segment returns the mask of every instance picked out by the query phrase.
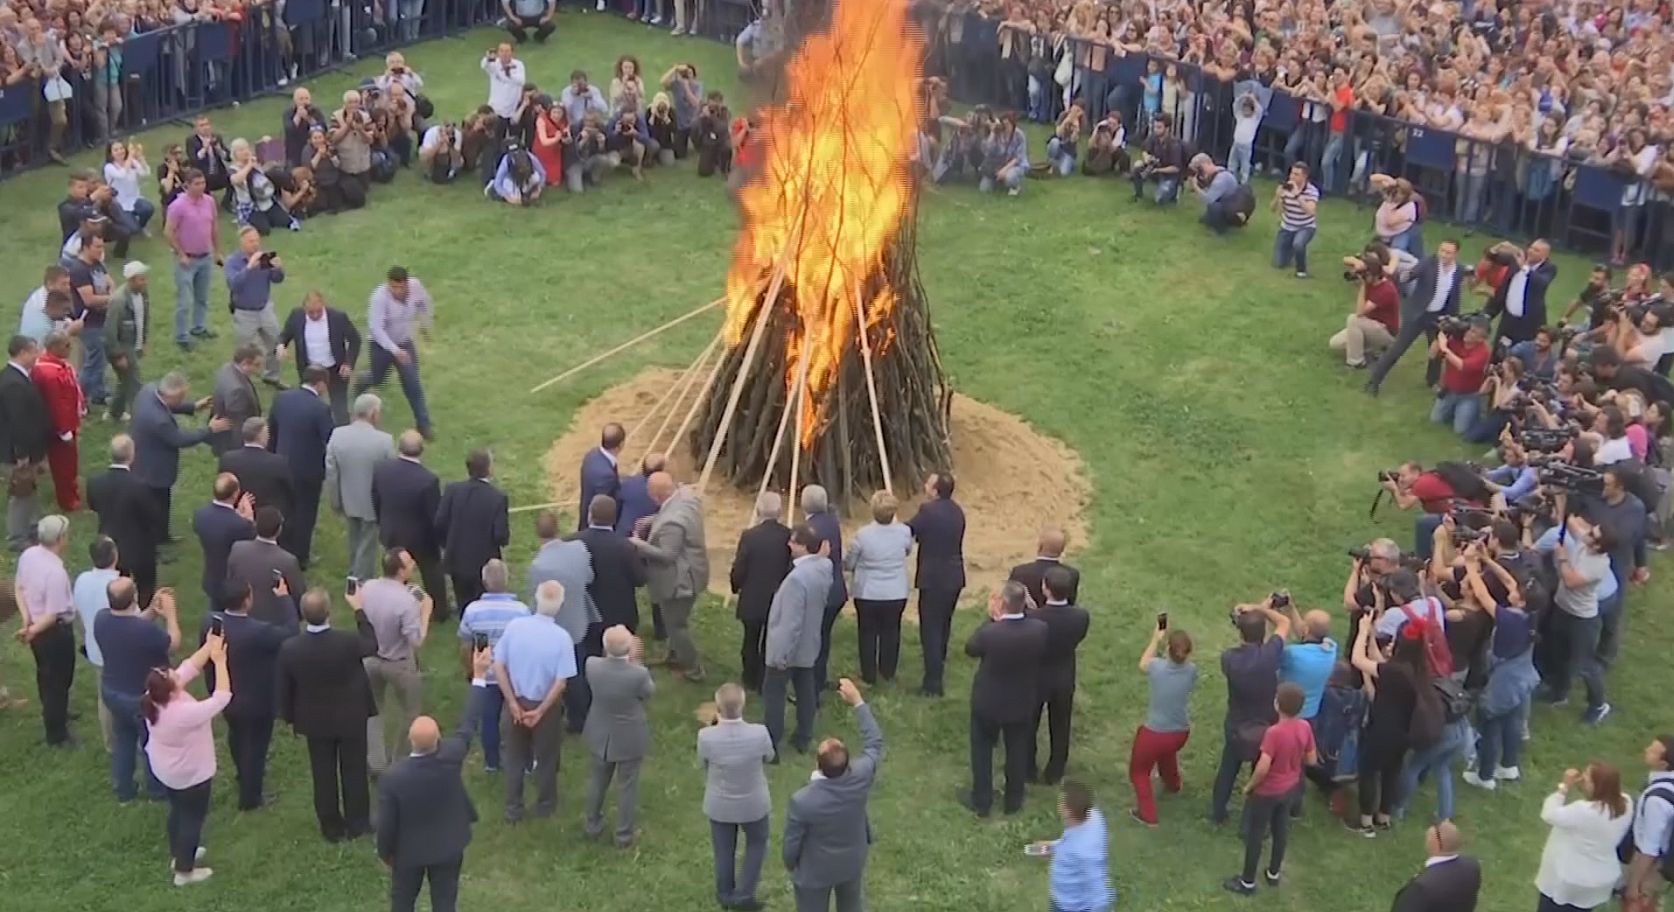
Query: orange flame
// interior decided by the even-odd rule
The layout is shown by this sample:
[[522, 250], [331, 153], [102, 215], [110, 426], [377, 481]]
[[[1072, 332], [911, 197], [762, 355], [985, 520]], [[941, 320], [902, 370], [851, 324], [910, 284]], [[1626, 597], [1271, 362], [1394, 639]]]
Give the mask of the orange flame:
[[[796, 316], [785, 342], [786, 390], [794, 390], [804, 340], [810, 345], [801, 444], [809, 448], [817, 438], [827, 392], [836, 382], [843, 355], [857, 341], [856, 298], [861, 296], [868, 328], [886, 320], [898, 299], [883, 268], [883, 259], [912, 208], [915, 191], [908, 167], [916, 146], [920, 113], [916, 85], [923, 56], [922, 39], [909, 24], [907, 0], [836, 0], [828, 31], [809, 36], [786, 65], [787, 101], [762, 111], [750, 141], [762, 144], [761, 172], [739, 192], [744, 227], [735, 245], [727, 283], [727, 341], [735, 347], [747, 336], [782, 255], [793, 244], [777, 306]], [[867, 340], [875, 352], [881, 340], [871, 331]]]

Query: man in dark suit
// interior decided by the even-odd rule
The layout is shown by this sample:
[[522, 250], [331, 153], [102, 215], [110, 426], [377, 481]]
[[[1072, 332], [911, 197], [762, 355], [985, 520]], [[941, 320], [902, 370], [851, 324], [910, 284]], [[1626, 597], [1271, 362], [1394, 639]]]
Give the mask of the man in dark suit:
[[217, 372], [212, 396], [211, 415], [229, 420], [229, 431], [219, 432], [210, 440], [213, 451], [219, 454], [235, 448], [238, 444], [234, 429], [241, 429], [248, 418], [261, 416], [263, 412], [259, 394], [252, 378], [264, 369], [265, 355], [259, 343], [247, 343], [235, 349], [232, 360]]
[[220, 456], [219, 469], [236, 477], [242, 490], [251, 495], [255, 508], [274, 507], [287, 521], [293, 516], [295, 495], [290, 465], [284, 457], [268, 450], [270, 435], [266, 419], [254, 417], [245, 420], [241, 429], [242, 446], [225, 452]]
[[[272, 800], [262, 792], [277, 707], [275, 689], [277, 655], [282, 645], [296, 630], [294, 623], [289, 630], [251, 617], [253, 591], [243, 583], [229, 582], [217, 603], [219, 611], [205, 616], [200, 632], [200, 643], [206, 641], [215, 618], [221, 623], [231, 668], [237, 668], [233, 698], [223, 713], [226, 722], [228, 751], [236, 768], [239, 810], [256, 810]], [[206, 685], [213, 691], [217, 669], [212, 666], [205, 668]]]
[[250, 499], [242, 494], [236, 478], [227, 472], [216, 476], [213, 485], [213, 501], [194, 512], [193, 527], [199, 541], [203, 557], [201, 585], [210, 605], [218, 602], [227, 578], [228, 558], [235, 543], [252, 539], [256, 536]]
[[282, 645], [278, 660], [278, 714], [307, 740], [312, 775], [315, 810], [322, 834], [331, 843], [371, 833], [367, 763], [367, 720], [375, 714], [374, 699], [362, 660], [376, 654], [378, 645], [374, 628], [361, 611], [358, 595], [349, 598], [357, 627], [356, 634], [330, 628], [331, 600], [327, 591], [315, 587], [304, 594], [301, 601], [305, 630]]
[[455, 603], [466, 607], [482, 595], [481, 572], [488, 560], [501, 558], [501, 550], [509, 541], [508, 497], [492, 484], [492, 457], [487, 449], [476, 449], [468, 455], [466, 465], [470, 479], [449, 484], [443, 493], [435, 517], [435, 525], [444, 547], [444, 566], [453, 582]]
[[844, 576], [843, 545], [840, 520], [830, 504], [828, 493], [823, 486], [810, 484], [804, 487], [801, 496], [801, 503], [806, 522], [828, 547], [833, 573], [821, 622], [820, 651], [814, 668], [816, 693], [822, 693], [830, 687], [827, 670], [831, 646], [832, 629], [849, 595]]
[[743, 686], [760, 694], [764, 682], [766, 630], [770, 608], [775, 594], [791, 568], [790, 529], [781, 522], [782, 502], [779, 493], [768, 491], [758, 496], [755, 507], [756, 524], [741, 533], [729, 579], [731, 590], [736, 599], [736, 615], [743, 628], [741, 656]]
[[442, 570], [440, 541], [435, 521], [441, 498], [439, 478], [421, 462], [425, 442], [421, 434], [411, 428], [400, 435], [397, 445], [398, 458], [384, 461], [373, 469], [372, 498], [381, 543], [386, 550], [402, 548], [412, 557], [420, 573], [424, 591], [433, 598], [433, 621], [445, 621], [449, 616], [446, 579]]
[[289, 465], [294, 497], [292, 512], [286, 515], [286, 524], [281, 543], [307, 570], [311, 557], [311, 550], [325, 474], [325, 453], [334, 425], [330, 408], [323, 399], [327, 384], [326, 373], [322, 369], [310, 367], [304, 370], [300, 387], [279, 393], [273, 402], [269, 423], [269, 448], [286, 459]]
[[1010, 572], [1009, 579], [1022, 583], [1036, 606], [1044, 605], [1047, 600], [1044, 584], [1044, 576], [1051, 568], [1061, 568], [1067, 571], [1069, 580], [1067, 593], [1062, 593], [1064, 599], [1073, 604], [1077, 600], [1080, 577], [1079, 570], [1063, 562], [1062, 556], [1067, 546], [1067, 535], [1063, 529], [1055, 526], [1047, 526], [1040, 531], [1037, 547], [1037, 556], [1033, 561], [1015, 566]]
[[227, 583], [235, 589], [247, 588], [255, 594], [251, 613], [254, 618], [292, 633], [299, 631], [299, 612], [297, 600], [307, 585], [296, 558], [277, 544], [283, 528], [283, 518], [276, 508], [270, 506], [257, 509], [254, 514], [255, 538], [232, 544], [227, 560]]
[[1027, 593], [1022, 584], [1008, 580], [989, 600], [989, 621], [978, 628], [966, 642], [965, 654], [981, 660], [972, 683], [970, 725], [972, 790], [960, 793], [960, 802], [979, 817], [989, 817], [993, 806], [992, 756], [995, 745], [1003, 740], [1005, 753], [1005, 789], [1003, 810], [1009, 815], [1020, 812], [1024, 800], [1033, 720], [1036, 711], [1041, 661], [1047, 646], [1049, 630], [1045, 622], [1026, 615]]
[[23, 551], [31, 542], [38, 513], [36, 489], [49, 444], [53, 437], [45, 402], [31, 378], [31, 372], [41, 353], [40, 345], [30, 336], [18, 335], [10, 339], [7, 365], [0, 369], [0, 482], [4, 482], [8, 493], [7, 538], [9, 549], [15, 553]]
[[158, 532], [158, 542], [168, 542], [173, 487], [178, 478], [180, 450], [206, 443], [211, 435], [225, 432], [233, 426], [225, 417], [213, 417], [204, 428], [182, 429], [177, 425], [175, 415], [189, 415], [209, 405], [207, 399], [195, 403], [188, 401], [189, 385], [183, 373], [171, 372], [156, 383], [145, 385], [136, 396], [129, 431], [135, 448], [134, 474], [151, 492], [162, 524]]
[[104, 473], [89, 477], [87, 484], [88, 506], [99, 517], [98, 531], [116, 542], [118, 553], [117, 570], [133, 579], [137, 590], [139, 604], [148, 605], [156, 590], [158, 544], [157, 531], [162, 522], [154, 499], [132, 472], [133, 440], [125, 434], [117, 434], [111, 439], [110, 450], [111, 464]]
[[[1388, 374], [1421, 334], [1432, 344], [1437, 334], [1440, 317], [1458, 314], [1462, 290], [1469, 278], [1457, 263], [1458, 241], [1446, 239], [1438, 244], [1435, 253], [1419, 261], [1409, 274], [1410, 291], [1401, 301], [1400, 324], [1395, 339], [1371, 368], [1366, 385], [1366, 391], [1376, 396]], [[1433, 386], [1440, 380], [1441, 359], [1431, 357], [1426, 370], [1426, 384]]]
[[848, 749], [839, 739], [829, 738], [820, 743], [817, 754], [817, 775], [793, 795], [787, 806], [782, 856], [794, 888], [798, 912], [827, 912], [834, 896], [837, 912], [864, 912], [864, 877], [872, 838], [867, 805], [886, 748], [880, 726], [854, 683], [845, 677], [839, 681], [839, 694], [855, 711], [863, 742], [863, 756], [852, 760]]
[[1536, 333], [1546, 322], [1546, 292], [1558, 274], [1556, 266], [1550, 259], [1550, 246], [1544, 239], [1536, 239], [1523, 251], [1510, 244], [1499, 245], [1498, 249], [1515, 259], [1517, 267], [1500, 285], [1483, 311], [1491, 317], [1500, 316], [1500, 321], [1493, 345], [1498, 345], [1502, 339], [1512, 344], [1533, 339]]
[[1427, 856], [1424, 869], [1405, 884], [1395, 898], [1391, 912], [1475, 912], [1481, 884], [1481, 868], [1476, 858], [1459, 854], [1463, 840], [1457, 828], [1452, 822], [1444, 821], [1428, 827], [1425, 833]]
[[647, 582], [644, 562], [633, 545], [614, 531], [618, 502], [605, 494], [593, 497], [588, 510], [589, 526], [570, 538], [583, 542], [588, 550], [593, 571], [593, 580], [588, 589], [604, 628], [621, 625], [635, 634], [639, 620], [636, 590]]
[[349, 419], [348, 393], [362, 343], [361, 335], [345, 312], [327, 306], [323, 295], [317, 292], [308, 292], [302, 306], [292, 310], [284, 322], [277, 340], [276, 357], [282, 359], [293, 344], [298, 378], [305, 383], [309, 366], [325, 371], [331, 411], [336, 424], [346, 424]]
[[[1053, 566], [1045, 572], [1043, 603], [1033, 616], [1047, 625], [1047, 640], [1040, 667], [1038, 701], [1029, 730], [1028, 772], [1030, 780], [1055, 785], [1063, 778], [1070, 746], [1073, 701], [1076, 686], [1076, 650], [1087, 635], [1090, 624], [1089, 612], [1075, 604], [1073, 595], [1077, 582], [1068, 566]], [[1043, 772], [1037, 765], [1037, 746], [1040, 723], [1043, 715], [1047, 716], [1049, 728], [1049, 757]]]
[[490, 649], [479, 649], [472, 653], [472, 679], [464, 717], [454, 734], [444, 740], [433, 717], [418, 716], [409, 729], [410, 756], [396, 762], [380, 780], [376, 839], [378, 855], [391, 871], [391, 907], [394, 912], [412, 912], [423, 882], [429, 880], [432, 912], [455, 912], [464, 849], [469, 845], [478, 815], [462, 777], [463, 764], [470, 750], [471, 733], [488, 704], [488, 692], [494, 686], [485, 680], [493, 661]]
[[626, 432], [620, 424], [611, 422], [602, 429], [599, 447], [588, 452], [583, 458], [580, 471], [578, 518], [578, 531], [588, 526], [588, 511], [594, 497], [601, 494], [617, 499], [622, 487], [618, 472], [618, 459], [626, 437]]
[[924, 485], [925, 500], [908, 524], [918, 545], [916, 579], [924, 671], [921, 694], [940, 697], [943, 693], [943, 677], [954, 609], [965, 583], [965, 572], [962, 550], [965, 522], [963, 510], [952, 498], [956, 479], [948, 472], [930, 474]]
[[643, 458], [640, 472], [623, 480], [616, 498], [618, 502], [618, 511], [616, 530], [619, 535], [626, 536], [632, 535], [635, 527], [642, 519], [653, 516], [658, 511], [658, 504], [649, 496], [648, 481], [651, 475], [664, 471], [666, 467], [666, 457], [659, 453], [650, 453]]

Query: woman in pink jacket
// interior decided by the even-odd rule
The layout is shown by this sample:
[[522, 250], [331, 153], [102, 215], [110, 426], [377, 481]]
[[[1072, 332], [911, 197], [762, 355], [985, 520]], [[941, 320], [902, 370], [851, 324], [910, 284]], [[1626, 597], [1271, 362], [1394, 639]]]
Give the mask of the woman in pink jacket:
[[[152, 773], [168, 790], [170, 809], [166, 823], [176, 887], [205, 881], [213, 874], [210, 868], [195, 865], [203, 851], [200, 839], [209, 807], [216, 762], [211, 721], [227, 707], [233, 693], [224, 639], [212, 632], [203, 647], [175, 669], [153, 668], [148, 676], [140, 707], [147, 724], [149, 739], [145, 747]], [[208, 662], [216, 664], [216, 684], [213, 696], [200, 701], [187, 692], [186, 685], [200, 674]]]

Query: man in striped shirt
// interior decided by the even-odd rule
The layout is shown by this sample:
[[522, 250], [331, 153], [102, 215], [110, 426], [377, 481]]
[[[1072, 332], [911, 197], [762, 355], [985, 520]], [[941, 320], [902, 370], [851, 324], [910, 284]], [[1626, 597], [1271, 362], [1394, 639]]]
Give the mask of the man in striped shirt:
[[[469, 676], [474, 652], [482, 648], [492, 649], [498, 642], [507, 624], [513, 620], [531, 615], [531, 610], [509, 591], [509, 572], [505, 563], [497, 558], [485, 563], [482, 573], [483, 595], [465, 607], [461, 615], [458, 629], [462, 660]], [[500, 762], [500, 719], [503, 702], [503, 696], [491, 668], [487, 675], [488, 686], [480, 721], [485, 767], [489, 772], [498, 772]]]
[[1309, 168], [1305, 162], [1298, 162], [1291, 167], [1287, 180], [1276, 189], [1271, 208], [1281, 215], [1281, 224], [1276, 236], [1274, 251], [1274, 267], [1287, 268], [1294, 262], [1296, 277], [1307, 278], [1307, 247], [1315, 235], [1317, 226], [1316, 208], [1320, 195], [1318, 188], [1309, 182]]

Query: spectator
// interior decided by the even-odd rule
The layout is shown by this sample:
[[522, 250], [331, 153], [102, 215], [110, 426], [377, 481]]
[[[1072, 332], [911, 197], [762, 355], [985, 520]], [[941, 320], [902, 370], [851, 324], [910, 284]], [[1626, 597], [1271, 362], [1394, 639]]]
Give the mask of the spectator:
[[363, 107], [360, 93], [350, 89], [343, 94], [343, 106], [331, 115], [329, 140], [336, 155], [336, 164], [339, 177], [339, 191], [347, 208], [357, 208], [366, 202], [372, 165], [373, 126], [371, 116]]
[[[374, 80], [379, 91], [387, 95], [392, 85], [399, 84], [415, 101], [420, 98], [424, 85], [422, 77], [414, 70], [408, 67], [403, 54], [398, 51], [391, 51], [385, 55], [385, 70]], [[421, 112], [421, 116], [430, 116]]]
[[666, 92], [659, 92], [654, 96], [645, 117], [645, 128], [651, 139], [651, 144], [657, 148], [657, 163], [665, 167], [672, 166], [676, 160], [675, 149], [678, 134], [672, 101]]
[[1093, 127], [1082, 169], [1084, 174], [1094, 176], [1115, 173], [1126, 174], [1131, 166], [1127, 150], [1127, 136], [1120, 111], [1112, 109]]
[[554, 186], [564, 182], [566, 170], [565, 159], [569, 152], [568, 148], [572, 140], [571, 129], [563, 110], [548, 94], [536, 95], [534, 102], [534, 141], [530, 149], [544, 171], [546, 186]]
[[304, 87], [297, 87], [292, 94], [292, 104], [285, 109], [282, 116], [283, 135], [286, 165], [293, 167], [307, 163], [309, 156], [308, 152], [310, 132], [316, 127], [324, 128], [328, 122], [323, 112], [313, 104], [310, 91]]
[[[1255, 763], [1262, 732], [1277, 718], [1273, 695], [1278, 685], [1278, 673], [1291, 622], [1289, 616], [1276, 610], [1271, 596], [1260, 603], [1236, 605], [1233, 612], [1241, 643], [1221, 653], [1221, 664], [1228, 691], [1227, 707], [1223, 727], [1223, 743], [1218, 772], [1213, 786], [1209, 816], [1212, 822], [1222, 823], [1228, 815], [1228, 806], [1239, 772], [1245, 765]], [[1273, 627], [1271, 637], [1268, 632], [1269, 622]]]
[[634, 109], [624, 109], [614, 119], [606, 135], [606, 150], [613, 167], [627, 167], [636, 180], [643, 180], [643, 167], [648, 158], [654, 161], [658, 149], [638, 111]]
[[284, 282], [286, 275], [281, 257], [275, 252], [262, 252], [261, 247], [261, 231], [247, 224], [238, 234], [239, 251], [227, 258], [224, 272], [231, 297], [231, 312], [236, 346], [256, 346], [263, 360], [263, 383], [278, 390], [288, 388], [280, 378], [278, 348], [280, 328], [272, 301], [272, 287]]
[[[1129, 776], [1135, 790], [1136, 806], [1131, 813], [1134, 818], [1149, 827], [1157, 826], [1158, 817], [1151, 778], [1153, 769], [1158, 772], [1165, 787], [1172, 793], [1178, 793], [1182, 787], [1178, 758], [1190, 735], [1189, 702], [1197, 681], [1197, 666], [1189, 660], [1194, 649], [1191, 637], [1183, 630], [1169, 630], [1167, 615], [1158, 615], [1156, 628], [1139, 662], [1139, 671], [1147, 677], [1149, 702], [1146, 718], [1135, 734], [1129, 761]], [[1157, 654], [1166, 641], [1166, 658]]]
[[1601, 593], [1606, 577], [1614, 587], [1609, 556], [1617, 541], [1609, 526], [1593, 525], [1571, 513], [1566, 518], [1568, 533], [1561, 541], [1554, 535], [1552, 546], [1540, 550], [1551, 550], [1558, 580], [1553, 599], [1556, 610], [1549, 617], [1550, 666], [1543, 670], [1543, 688], [1539, 699], [1556, 704], [1566, 700], [1573, 677], [1579, 676], [1586, 687], [1587, 707], [1582, 720], [1592, 725], [1602, 721], [1612, 710], [1605, 698], [1604, 676], [1599, 657], [1599, 645], [1603, 622], [1600, 614]]
[[592, 756], [585, 817], [585, 834], [595, 838], [602, 835], [604, 794], [613, 777], [617, 780], [617, 825], [613, 840], [617, 848], [630, 848], [636, 839], [635, 818], [637, 810], [638, 782], [643, 760], [650, 749], [651, 736], [645, 708], [656, 688], [650, 672], [643, 667], [643, 645], [623, 626], [612, 626], [602, 634], [603, 655], [587, 658], [585, 672], [593, 699], [586, 713], [585, 732]]
[[[536, 42], [544, 44], [555, 30], [556, 0], [502, 0], [507, 30], [519, 45], [527, 39], [529, 30], [534, 29]], [[501, 42], [498, 58], [502, 64], [511, 63], [511, 45]], [[516, 70], [518, 77], [522, 75], [522, 64], [517, 62]], [[503, 72], [507, 78], [512, 77], [512, 71], [508, 68]], [[517, 77], [516, 82], [520, 86], [523, 79]], [[497, 108], [502, 117], [507, 115]]]
[[1272, 207], [1281, 217], [1280, 226], [1275, 238], [1274, 266], [1281, 269], [1290, 268], [1293, 262], [1297, 278], [1307, 278], [1307, 248], [1317, 231], [1317, 206], [1321, 191], [1309, 179], [1309, 168], [1305, 162], [1297, 162], [1291, 166], [1287, 180], [1276, 188]]
[[605, 174], [614, 166], [608, 150], [608, 141], [598, 113], [588, 113], [578, 128], [572, 120], [572, 129], [576, 130], [571, 152], [566, 158], [565, 177], [568, 189], [573, 193], [583, 192], [587, 184], [597, 185]]
[[156, 212], [156, 206], [141, 195], [141, 175], [148, 174], [150, 169], [144, 158], [142, 146], [138, 143], [126, 143], [117, 141], [108, 144], [104, 169], [105, 182], [113, 190], [115, 208], [122, 222], [121, 229], [130, 235], [143, 233]]
[[1674, 833], [1674, 774], [1671, 770], [1674, 758], [1674, 735], [1658, 735], [1648, 744], [1643, 753], [1644, 760], [1649, 769], [1647, 788], [1638, 798], [1632, 831], [1633, 850], [1628, 860], [1622, 906], [1625, 912], [1653, 912], [1667, 883], [1664, 875], [1668, 870], [1669, 850]]
[[704, 87], [695, 65], [688, 62], [675, 65], [661, 80], [661, 85], [668, 93], [673, 106], [675, 126], [674, 141], [670, 146], [676, 158], [683, 159], [687, 156], [689, 147], [693, 144], [692, 135], [704, 105]]
[[880, 677], [886, 681], [894, 681], [900, 649], [900, 624], [909, 593], [909, 580], [906, 563], [913, 546], [911, 530], [897, 520], [898, 502], [888, 491], [879, 491], [871, 497], [872, 521], [857, 532], [844, 556], [844, 567], [853, 573], [853, 591], [857, 617], [861, 675], [862, 681], [871, 686]]
[[1442, 821], [1425, 829], [1427, 857], [1423, 870], [1404, 885], [1394, 901], [1391, 912], [1430, 912], [1434, 910], [1456, 910], [1468, 912], [1476, 907], [1481, 886], [1481, 866], [1478, 860], [1460, 853], [1462, 838], [1457, 827], [1452, 822]]
[[983, 159], [979, 189], [983, 192], [991, 192], [999, 185], [1004, 185], [1009, 196], [1015, 197], [1021, 194], [1023, 184], [1030, 167], [1027, 152], [1027, 138], [1017, 129], [1015, 112], [1006, 112], [997, 119], [983, 145]]
[[1388, 278], [1381, 260], [1371, 250], [1358, 257], [1345, 257], [1344, 262], [1356, 275], [1356, 301], [1343, 330], [1334, 335], [1328, 342], [1330, 349], [1344, 352], [1346, 366], [1357, 369], [1366, 368], [1368, 355], [1381, 354], [1393, 345], [1400, 327], [1400, 296], [1394, 282]]
[[316, 127], [310, 132], [308, 165], [319, 193], [314, 209], [315, 214], [328, 213], [361, 208], [366, 203], [365, 188], [358, 182], [345, 182], [341, 166], [341, 160], [325, 129]]
[[51, 438], [47, 448], [47, 458], [53, 481], [57, 504], [66, 515], [81, 509], [81, 499], [78, 491], [79, 455], [79, 437], [87, 405], [73, 367], [69, 362], [71, 351], [71, 336], [61, 331], [47, 334], [40, 355], [31, 370], [31, 378], [39, 393], [46, 410]]
[[1420, 695], [1432, 688], [1432, 677], [1424, 650], [1423, 621], [1407, 624], [1397, 637], [1388, 659], [1374, 641], [1372, 623], [1360, 624], [1351, 660], [1356, 670], [1374, 682], [1375, 688], [1360, 744], [1359, 795], [1359, 824], [1345, 819], [1345, 827], [1370, 839], [1390, 827], [1391, 812], [1397, 801], [1402, 762], [1411, 744], [1412, 718]]
[[[1535, 615], [1517, 602], [1524, 600], [1521, 594], [1511, 595], [1503, 602], [1480, 593], [1477, 598], [1486, 604], [1494, 622], [1488, 657], [1488, 677], [1476, 705], [1476, 727], [1480, 734], [1476, 744], [1477, 769], [1465, 771], [1462, 778], [1466, 784], [1492, 791], [1500, 781], [1514, 782], [1521, 778], [1519, 760], [1522, 748], [1522, 727], [1529, 702], [1539, 682], [1539, 673], [1534, 665]], [[1496, 575], [1515, 576], [1500, 561], [1516, 565], [1498, 542], [1496, 559], [1482, 564]], [[1505, 530], [1496, 529], [1496, 540]]]
[[[363, 660], [379, 714], [367, 720], [368, 770], [378, 777], [413, 747], [402, 735], [419, 715], [422, 696], [422, 679], [415, 656], [427, 637], [435, 601], [410, 581], [417, 565], [404, 549], [392, 548], [383, 555], [381, 578], [366, 581], [359, 589], [361, 609], [376, 633], [378, 650]], [[396, 742], [385, 745], [390, 718], [399, 724]]]
[[1061, 787], [1057, 808], [1065, 829], [1058, 840], [1032, 844], [1037, 853], [1052, 855], [1049, 890], [1051, 907], [1058, 912], [1109, 912], [1118, 897], [1108, 874], [1109, 853], [1107, 828], [1102, 812], [1094, 805], [1092, 791], [1078, 782], [1068, 781]]
[[1418, 199], [1410, 183], [1404, 178], [1393, 178], [1380, 174], [1373, 174], [1369, 179], [1372, 185], [1380, 193], [1381, 201], [1374, 215], [1374, 234], [1378, 240], [1392, 248], [1404, 250], [1416, 257], [1424, 256], [1419, 227], [1420, 213]]
[[1182, 171], [1185, 161], [1182, 144], [1171, 133], [1173, 118], [1167, 114], [1159, 114], [1154, 118], [1150, 135], [1146, 138], [1141, 159], [1132, 172], [1135, 202], [1142, 198], [1145, 183], [1154, 181], [1157, 185], [1152, 199], [1157, 204], [1177, 202]]
[[[1611, 765], [1594, 760], [1583, 770], [1567, 769], [1557, 787], [1543, 802], [1540, 818], [1552, 828], [1545, 843], [1535, 884], [1540, 893], [1542, 912], [1569, 909], [1591, 910], [1607, 904], [1622, 873], [1616, 849], [1630, 832], [1634, 824], [1633, 803], [1622, 791], [1619, 772]], [[1571, 789], [1579, 792], [1582, 800], [1569, 802]]]
[[203, 174], [208, 192], [223, 192], [229, 188], [228, 150], [224, 140], [214, 131], [209, 117], [205, 114], [194, 119], [194, 133], [187, 138], [184, 151], [189, 167]]
[[613, 76], [610, 84], [609, 99], [611, 112], [615, 114], [630, 110], [639, 112], [645, 108], [647, 97], [646, 90], [638, 59], [632, 55], [625, 54], [619, 57], [613, 68]]
[[[707, 773], [702, 812], [709, 821], [715, 864], [715, 896], [723, 906], [738, 909], [761, 909], [755, 895], [769, 839], [771, 799], [764, 765], [778, 756], [765, 726], [744, 721], [745, 689], [729, 682], [715, 692], [716, 720], [698, 732], [698, 756]], [[746, 839], [742, 868], [736, 863], [737, 841], [740, 830]]]
[[578, 69], [571, 72], [568, 85], [561, 91], [558, 100], [572, 129], [576, 130], [593, 114], [600, 120], [612, 114], [611, 109], [607, 104], [604, 96], [596, 86], [590, 85], [586, 72]]
[[1303, 689], [1304, 703], [1298, 717], [1311, 723], [1317, 718], [1325, 691], [1339, 658], [1338, 644], [1329, 636], [1332, 619], [1330, 613], [1320, 610], [1309, 611], [1305, 617], [1297, 618], [1295, 606], [1287, 606], [1292, 621], [1291, 632], [1299, 637], [1297, 642], [1287, 644], [1284, 648], [1279, 667], [1279, 682], [1292, 683]]
[[106, 312], [114, 288], [105, 265], [106, 247], [104, 237], [90, 233], [83, 236], [84, 244], [76, 257], [64, 263], [70, 274], [73, 314], [83, 322], [81, 332], [82, 362], [78, 378], [88, 404], [98, 406], [106, 404], [105, 370], [106, 364], [104, 340]]
[[176, 198], [185, 192], [184, 173], [188, 170], [180, 144], [170, 144], [165, 146], [163, 160], [157, 165], [155, 173], [159, 195], [159, 207], [166, 213]]
[[568, 680], [576, 675], [574, 643], [555, 620], [564, 598], [562, 585], [548, 580], [536, 593], [536, 614], [509, 621], [494, 648], [494, 672], [506, 704], [501, 726], [505, 749], [506, 819], [514, 824], [524, 816], [523, 782], [527, 771], [533, 770], [537, 793], [534, 816], [549, 817], [556, 809], [558, 772], [563, 731], [561, 697]]
[[730, 174], [733, 155], [728, 126], [731, 116], [720, 91], [710, 91], [706, 97], [691, 132], [691, 143], [697, 150], [697, 172], [700, 177], [708, 177], [718, 172], [724, 175]]
[[[205, 174], [194, 167], [183, 172], [184, 192], [169, 205], [166, 216], [165, 235], [176, 257], [175, 282], [177, 293], [174, 324], [176, 345], [190, 351], [194, 339], [213, 339], [215, 334], [207, 327], [208, 297], [212, 271], [221, 261], [218, 221], [215, 203], [208, 195], [209, 184]], [[189, 306], [192, 320], [190, 335], [186, 326]]]
[[460, 128], [451, 122], [430, 125], [422, 135], [419, 151], [419, 159], [422, 173], [427, 179], [439, 184], [452, 182], [466, 167], [463, 154], [465, 137]]
[[[181, 644], [181, 633], [172, 589], [159, 590], [143, 611], [135, 581], [113, 575], [100, 592], [92, 592], [92, 576], [86, 593], [89, 608], [100, 599], [87, 639], [89, 655], [100, 658], [99, 698], [103, 713], [109, 716], [112, 784], [119, 803], [132, 802], [139, 793], [134, 778], [139, 761], [145, 760], [147, 791], [152, 798], [166, 798], [165, 787], [150, 769], [150, 761], [144, 750], [147, 736], [140, 711], [147, 676], [152, 668], [167, 667], [169, 654]], [[159, 628], [153, 618], [162, 617], [166, 628]]]
[[[484, 565], [483, 579], [484, 591], [481, 597], [462, 608], [458, 630], [462, 662], [471, 662], [479, 646], [492, 650], [496, 647], [508, 624], [533, 612], [508, 589], [509, 582], [504, 562], [491, 561]], [[481, 719], [481, 734], [486, 772], [495, 773], [501, 770], [501, 711], [504, 706], [504, 696], [491, 666], [484, 677], [490, 686], [484, 700], [485, 709]]]
[[[147, 725], [146, 751], [152, 772], [168, 790], [170, 809], [166, 828], [172, 861], [173, 882], [176, 887], [203, 882], [213, 875], [212, 869], [195, 864], [203, 857], [202, 833], [209, 811], [211, 791], [216, 768], [212, 721], [232, 700], [232, 675], [223, 638], [212, 633], [201, 648], [171, 672], [166, 667], [150, 668], [140, 708]], [[186, 686], [212, 662], [217, 670], [215, 689], [209, 700], [199, 701], [186, 691]]]
[[1054, 171], [1061, 176], [1068, 176], [1074, 173], [1078, 146], [1086, 110], [1078, 99], [1065, 112], [1060, 118], [1053, 134], [1047, 141], [1047, 155]]
[[1303, 768], [1317, 764], [1317, 753], [1311, 728], [1299, 716], [1306, 700], [1302, 689], [1293, 683], [1278, 685], [1275, 703], [1279, 720], [1267, 728], [1261, 738], [1257, 762], [1244, 792], [1244, 860], [1242, 873], [1224, 883], [1228, 891], [1244, 895], [1254, 894], [1256, 887], [1256, 873], [1263, 844], [1271, 832], [1273, 844], [1268, 866], [1263, 870], [1263, 879], [1270, 888], [1280, 884], [1293, 804], [1299, 802]]
[[[1254, 91], [1245, 91], [1235, 100], [1233, 113], [1234, 123], [1232, 146], [1228, 161], [1228, 169], [1240, 184], [1247, 183], [1253, 171], [1253, 150], [1255, 137], [1265, 111], [1263, 103]], [[1306, 186], [1305, 174], [1301, 185]]]

